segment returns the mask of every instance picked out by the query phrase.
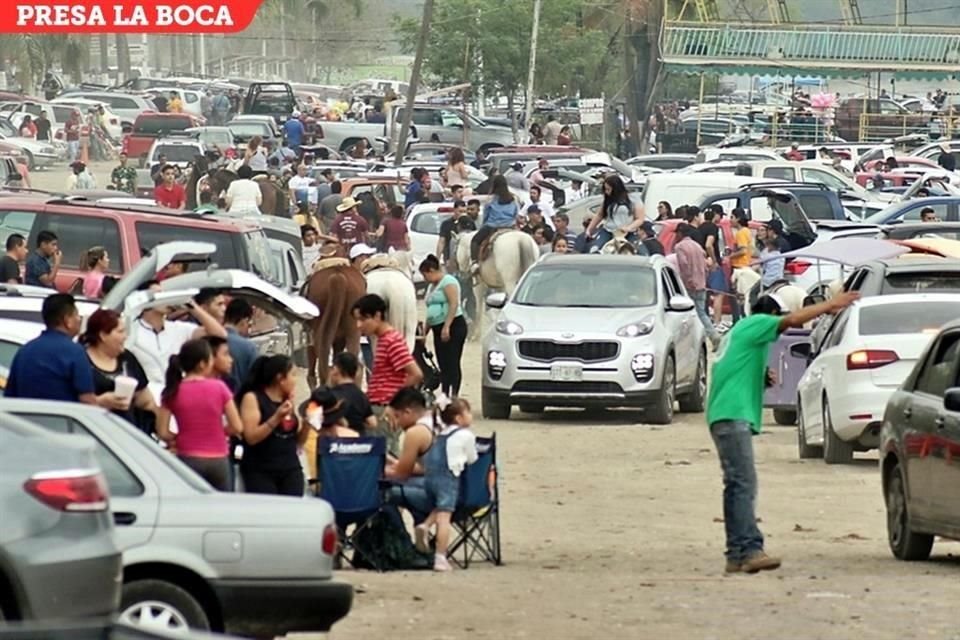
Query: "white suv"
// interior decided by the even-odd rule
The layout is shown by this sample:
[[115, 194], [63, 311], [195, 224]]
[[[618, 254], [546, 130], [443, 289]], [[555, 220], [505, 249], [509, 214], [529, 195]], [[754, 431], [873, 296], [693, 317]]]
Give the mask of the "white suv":
[[548, 254], [527, 272], [508, 301], [504, 293], [489, 294], [486, 305], [501, 309], [494, 330], [488, 333], [483, 342], [482, 411], [485, 418], [507, 419], [514, 404], [527, 413], [541, 413], [545, 407], [643, 407], [648, 423], [671, 424], [677, 399], [681, 411], [698, 412], [703, 410], [707, 377], [707, 351], [704, 329], [677, 273], [661, 255], [651, 257]]

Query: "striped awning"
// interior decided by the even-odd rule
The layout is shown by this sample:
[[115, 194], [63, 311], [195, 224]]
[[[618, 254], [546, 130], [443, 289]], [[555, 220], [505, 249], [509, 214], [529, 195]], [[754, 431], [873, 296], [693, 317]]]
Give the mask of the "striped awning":
[[868, 73], [884, 72], [903, 78], [936, 79], [960, 75], [960, 33], [939, 33], [902, 27], [826, 25], [767, 25], [727, 23], [667, 22], [661, 44], [661, 54], [667, 69], [677, 71], [721, 73], [739, 75], [765, 75], [775, 71], [782, 74], [840, 77], [860, 77]]

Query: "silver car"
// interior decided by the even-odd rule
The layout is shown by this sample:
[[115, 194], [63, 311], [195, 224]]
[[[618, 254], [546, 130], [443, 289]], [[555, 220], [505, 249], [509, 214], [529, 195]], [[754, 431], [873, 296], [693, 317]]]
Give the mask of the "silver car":
[[707, 355], [704, 329], [676, 272], [662, 256], [547, 255], [527, 272], [509, 300], [502, 292], [488, 295], [487, 306], [502, 309], [495, 324], [483, 339], [482, 408], [485, 418], [507, 419], [514, 404], [524, 412], [539, 413], [546, 407], [644, 407], [649, 423], [670, 424], [677, 399], [682, 411], [702, 411], [706, 389]]
[[192, 629], [221, 631], [258, 637], [272, 637], [290, 632], [326, 632], [351, 609], [352, 586], [332, 581], [332, 564], [337, 545], [337, 532], [332, 508], [323, 500], [217, 492], [177, 458], [125, 421], [100, 408], [72, 403], [0, 399], [0, 409], [56, 432], [79, 434], [92, 438], [110, 491], [116, 541], [123, 554], [123, 587], [120, 618], [124, 622], [174, 630]]
[[0, 627], [3, 620], [34, 621], [69, 618], [90, 618], [113, 615], [120, 602], [122, 566], [121, 554], [115, 543], [108, 505], [107, 486], [92, 444], [70, 437], [50, 433], [17, 417], [0, 413], [0, 554]]

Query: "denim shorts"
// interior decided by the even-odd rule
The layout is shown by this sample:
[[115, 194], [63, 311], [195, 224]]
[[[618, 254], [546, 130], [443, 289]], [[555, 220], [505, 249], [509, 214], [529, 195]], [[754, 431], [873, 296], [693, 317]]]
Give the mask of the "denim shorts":
[[727, 292], [728, 288], [725, 275], [722, 269], [717, 268], [710, 271], [707, 276], [706, 284], [707, 288], [714, 291]]
[[426, 476], [426, 487], [428, 496], [435, 510], [447, 512], [455, 512], [457, 503], [459, 490], [459, 479], [450, 473]]

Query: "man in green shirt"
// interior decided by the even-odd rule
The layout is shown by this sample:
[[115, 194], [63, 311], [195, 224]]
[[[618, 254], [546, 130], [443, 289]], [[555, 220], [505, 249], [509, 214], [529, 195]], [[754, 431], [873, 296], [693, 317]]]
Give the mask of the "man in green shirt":
[[786, 307], [775, 294], [762, 296], [752, 308], [752, 314], [734, 325], [719, 347], [712, 371], [706, 417], [721, 463], [724, 486], [723, 499], [726, 540], [726, 571], [754, 573], [779, 568], [780, 560], [764, 553], [763, 536], [756, 524], [755, 509], [757, 482], [751, 436], [761, 432], [764, 391], [772, 374], [767, 368], [769, 346], [788, 328], [800, 328], [821, 315], [836, 313], [860, 298], [857, 292], [844, 292], [823, 303], [807, 307], [787, 315], [781, 315]]
[[114, 168], [111, 174], [111, 183], [115, 189], [134, 195], [137, 181], [137, 172], [135, 168], [127, 165], [128, 158], [126, 153], [120, 153], [120, 162], [118, 166]]

